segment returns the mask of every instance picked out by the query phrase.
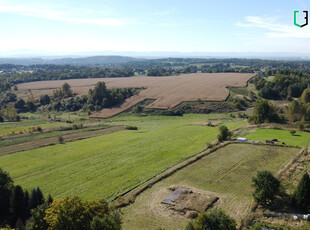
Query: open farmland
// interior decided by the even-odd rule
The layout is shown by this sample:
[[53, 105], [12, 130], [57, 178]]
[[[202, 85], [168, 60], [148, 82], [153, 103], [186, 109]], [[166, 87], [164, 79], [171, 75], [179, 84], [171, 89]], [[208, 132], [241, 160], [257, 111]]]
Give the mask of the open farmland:
[[54, 90], [59, 88], [66, 82], [70, 84], [74, 93], [85, 96], [90, 88], [94, 88], [95, 84], [99, 81], [105, 82], [106, 86], [111, 89], [120, 88], [145, 88], [139, 94], [128, 99], [121, 105], [108, 109], [104, 109], [99, 113], [92, 115], [92, 117], [105, 118], [111, 117], [128, 109], [140, 102], [146, 99], [151, 99], [156, 100], [145, 108], [154, 109], [170, 109], [185, 101], [196, 101], [199, 99], [203, 101], [224, 101], [229, 96], [229, 92], [225, 87], [246, 87], [247, 81], [255, 75], [251, 73], [211, 73], [213, 74], [203, 73], [199, 74], [189, 74], [177, 76], [163, 77], [139, 77], [117, 78], [76, 79], [70, 80], [48, 81], [43, 81], [19, 84], [17, 85], [19, 97], [25, 97], [31, 92], [37, 98], [40, 96], [45, 94], [52, 95]]
[[253, 203], [252, 196], [251, 180], [258, 170], [268, 170], [275, 174], [285, 166], [300, 150], [299, 148], [283, 147], [263, 145], [239, 144], [229, 144], [193, 163], [154, 185], [138, 196], [133, 204], [123, 209], [124, 217], [124, 229], [128, 230], [139, 229], [184, 229], [189, 220], [179, 213], [174, 212], [168, 209], [165, 205], [159, 202], [170, 193], [169, 188], [174, 187], [182, 187], [219, 197], [219, 201], [215, 202], [215, 207], [219, 207], [239, 222], [250, 210]]
[[[140, 129], [136, 131], [125, 130], [109, 134], [77, 141], [29, 150], [0, 157], [0, 167], [9, 172], [16, 184], [21, 184], [26, 190], [39, 186], [46, 194], [50, 193], [54, 198], [59, 198], [65, 195], [71, 196], [78, 195], [86, 199], [111, 199], [137, 186], [166, 169], [205, 149], [206, 143], [216, 140], [218, 133], [218, 127], [195, 126], [190, 124], [194, 122], [204, 121], [219, 115], [185, 115], [181, 117], [174, 117], [152, 116], [143, 117], [133, 116], [122, 116], [113, 118], [111, 122], [105, 122], [109, 125], [134, 125]], [[234, 122], [228, 121], [224, 122], [231, 130], [247, 123], [239, 120]]]

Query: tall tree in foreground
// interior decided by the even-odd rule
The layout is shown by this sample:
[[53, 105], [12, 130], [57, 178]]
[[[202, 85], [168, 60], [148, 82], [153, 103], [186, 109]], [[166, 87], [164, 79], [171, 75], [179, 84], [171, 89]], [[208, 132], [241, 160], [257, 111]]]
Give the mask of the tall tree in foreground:
[[305, 173], [299, 183], [293, 197], [293, 204], [301, 210], [306, 212], [310, 211], [310, 181], [309, 174], [307, 173]]
[[25, 199], [24, 192], [21, 186], [18, 185], [14, 187], [12, 196], [11, 197], [10, 212], [11, 210], [12, 220], [13, 224], [18, 223], [16, 222], [20, 219], [24, 222], [26, 218], [27, 213], [27, 209], [25, 205]]
[[71, 198], [65, 197], [60, 200], [54, 200], [53, 202], [47, 210], [44, 219], [50, 227], [47, 229], [60, 230], [80, 230], [91, 229], [92, 226], [94, 229], [98, 229], [119, 230], [121, 222], [119, 215], [115, 215], [109, 207], [107, 203], [103, 201], [84, 201], [79, 197], [76, 196]]
[[0, 168], [0, 226], [4, 226], [4, 225], [8, 224], [8, 220], [10, 216], [10, 211], [9, 213], [10, 205], [10, 199], [11, 193], [14, 187], [12, 178], [10, 177], [8, 173], [4, 171]]
[[265, 170], [265, 171], [258, 171], [256, 177], [252, 178], [252, 182], [253, 182], [252, 186], [254, 187], [255, 191], [253, 192], [253, 196], [256, 201], [261, 205], [265, 205], [273, 200], [280, 190], [280, 181], [276, 178], [275, 178], [271, 172]]
[[190, 222], [186, 228], [186, 230], [220, 230], [218, 229], [225, 230], [235, 230], [236, 228], [236, 224], [235, 220], [226, 215], [222, 210], [216, 209], [209, 212], [204, 212], [200, 214], [194, 222]]
[[31, 210], [31, 216], [27, 222], [26, 227], [27, 230], [46, 230], [48, 229], [48, 225], [45, 219], [44, 218], [46, 213], [44, 212], [49, 208], [49, 204], [45, 203]]

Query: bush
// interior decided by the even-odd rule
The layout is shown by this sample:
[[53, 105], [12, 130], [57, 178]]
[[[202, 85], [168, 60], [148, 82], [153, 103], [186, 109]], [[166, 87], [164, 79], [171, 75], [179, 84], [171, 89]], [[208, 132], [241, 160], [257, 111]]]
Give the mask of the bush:
[[129, 130], [138, 130], [138, 127], [134, 126], [127, 126], [126, 129]]
[[74, 124], [72, 127], [73, 131], [74, 130], [82, 129], [83, 128], [83, 124], [77, 125], [78, 124]]
[[60, 144], [63, 144], [64, 142], [64, 138], [61, 136], [59, 136], [58, 139]]
[[235, 220], [226, 215], [222, 210], [216, 209], [209, 212], [204, 212], [200, 214], [194, 222], [195, 223], [189, 223], [186, 228], [185, 230], [213, 230], [217, 229], [224, 230], [235, 230], [236, 228], [236, 224]]
[[296, 132], [295, 130], [290, 130], [290, 134], [294, 136]]

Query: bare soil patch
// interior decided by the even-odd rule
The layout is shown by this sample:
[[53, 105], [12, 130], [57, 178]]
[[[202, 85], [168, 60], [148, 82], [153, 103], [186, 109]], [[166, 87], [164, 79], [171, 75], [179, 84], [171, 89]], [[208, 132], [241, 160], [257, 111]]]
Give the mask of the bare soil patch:
[[54, 90], [60, 88], [65, 81], [70, 84], [74, 93], [81, 95], [86, 95], [89, 89], [94, 87], [97, 82], [104, 81], [109, 89], [122, 88], [146, 88], [137, 95], [127, 99], [123, 104], [109, 109], [105, 109], [96, 114], [92, 115], [92, 117], [99, 118], [107, 118], [127, 110], [138, 103], [146, 99], [152, 99], [156, 100], [145, 108], [154, 109], [170, 109], [178, 105], [183, 102], [190, 101], [188, 102], [200, 100], [205, 101], [224, 101], [229, 95], [229, 91], [226, 87], [246, 87], [248, 80], [252, 78], [255, 75], [251, 73], [200, 73], [198, 74], [191, 74], [169, 77], [139, 77], [117, 78], [76, 79], [52, 81], [43, 81], [19, 84], [17, 85], [19, 97], [26, 97], [31, 93], [37, 98], [45, 94], [52, 95]]
[[165, 204], [166, 208], [179, 213], [179, 214], [184, 215], [188, 218], [194, 218], [201, 212], [205, 211], [215, 203], [219, 198], [213, 195], [208, 194], [206, 191], [200, 191], [196, 189], [179, 187], [172, 186], [167, 190], [170, 190], [170, 194], [161, 201], [161, 204]]

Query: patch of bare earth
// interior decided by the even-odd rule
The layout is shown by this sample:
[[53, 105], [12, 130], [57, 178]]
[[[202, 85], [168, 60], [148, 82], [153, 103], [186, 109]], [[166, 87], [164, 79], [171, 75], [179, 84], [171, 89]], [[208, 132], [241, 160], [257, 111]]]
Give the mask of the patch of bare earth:
[[82, 79], [75, 79], [52, 81], [44, 81], [18, 84], [18, 97], [26, 97], [31, 93], [37, 98], [45, 94], [52, 95], [54, 90], [60, 88], [65, 81], [70, 84], [74, 93], [81, 95], [86, 95], [89, 89], [94, 87], [97, 82], [104, 81], [108, 89], [123, 88], [146, 88], [137, 95], [127, 99], [123, 104], [109, 109], [105, 109], [98, 113], [91, 115], [95, 118], [107, 118], [115, 115], [127, 110], [138, 103], [146, 99], [152, 99], [156, 100], [145, 108], [152, 109], [170, 109], [178, 105], [183, 102], [190, 101], [196, 101], [199, 99], [203, 101], [224, 101], [229, 95], [229, 91], [225, 88], [230, 87], [246, 87], [247, 81], [255, 75], [251, 73], [199, 73], [197, 74], [186, 74], [178, 76], [162, 77], [144, 77], [110, 78]]
[[185, 192], [182, 194], [175, 200], [174, 205], [164, 204], [162, 202], [165, 197], [169, 196], [170, 193], [177, 189], [182, 187], [178, 186], [163, 187], [151, 193], [148, 199], [148, 203], [144, 205], [147, 207], [143, 210], [144, 213], [148, 213], [155, 216], [157, 219], [158, 217], [165, 218], [170, 217], [178, 219], [181, 218], [194, 218], [200, 213], [206, 210], [216, 202], [218, 198], [215, 194], [204, 190], [193, 188], [186, 187], [186, 190], [190, 190], [192, 192]]

